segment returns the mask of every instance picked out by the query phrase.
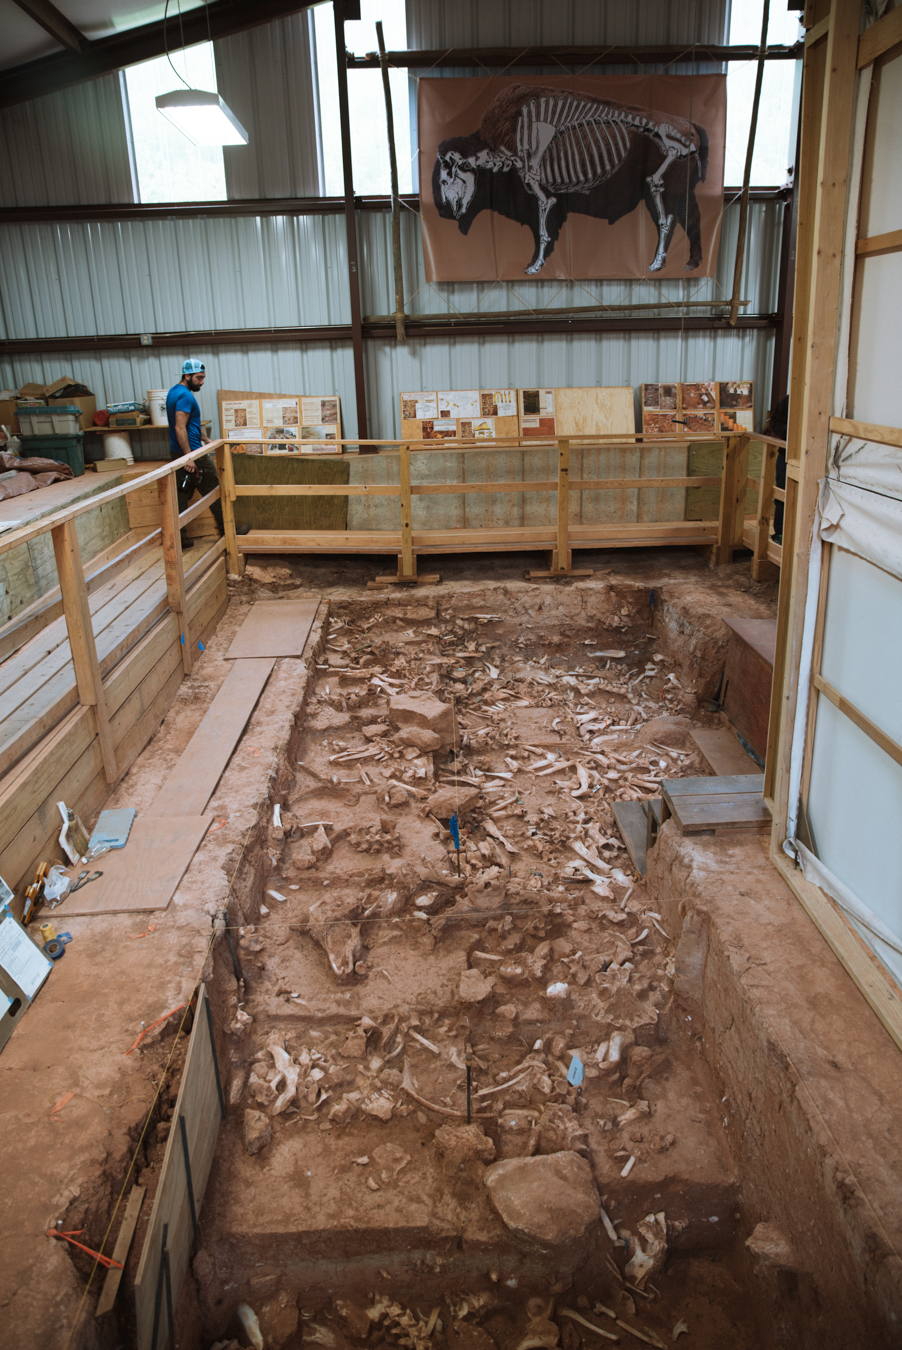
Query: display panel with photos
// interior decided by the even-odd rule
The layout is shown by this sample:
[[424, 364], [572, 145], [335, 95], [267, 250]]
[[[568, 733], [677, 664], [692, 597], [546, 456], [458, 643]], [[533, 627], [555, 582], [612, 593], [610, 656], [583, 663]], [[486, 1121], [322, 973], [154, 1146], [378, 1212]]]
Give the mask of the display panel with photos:
[[246, 453], [266, 454], [341, 453], [340, 398], [336, 395], [319, 396], [287, 395], [220, 390], [218, 396], [222, 435], [236, 448], [242, 447]]
[[447, 390], [400, 393], [401, 439], [413, 441], [441, 441], [459, 439], [465, 443], [515, 437], [519, 434], [517, 391], [510, 389], [489, 390]]
[[645, 434], [655, 435], [706, 436], [730, 432], [752, 432], [754, 428], [753, 398], [754, 388], [752, 381], [702, 381], [677, 383], [651, 383], [642, 385], [642, 429]]

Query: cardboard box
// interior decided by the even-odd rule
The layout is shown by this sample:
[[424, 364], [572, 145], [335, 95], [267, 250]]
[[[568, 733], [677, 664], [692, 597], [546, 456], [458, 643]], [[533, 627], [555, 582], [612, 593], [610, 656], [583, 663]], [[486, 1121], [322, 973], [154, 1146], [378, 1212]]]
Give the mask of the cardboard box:
[[[92, 396], [70, 397], [58, 400], [63, 403], [80, 407], [82, 414], [80, 421], [81, 429], [86, 430], [94, 426], [94, 415], [96, 411], [96, 398]], [[52, 397], [49, 402], [53, 403]]]
[[53, 396], [58, 391], [78, 382], [72, 376], [66, 375], [53, 382], [53, 383], [43, 388], [43, 392], [48, 398]]
[[109, 427], [119, 429], [134, 429], [145, 425], [149, 423], [150, 419], [147, 415], [139, 412], [124, 412], [122, 413], [111, 414], [109, 421]]
[[33, 383], [29, 383], [20, 387], [18, 391], [18, 397], [21, 399], [36, 399], [43, 403], [45, 392], [43, 386]]
[[118, 472], [130, 467], [130, 462], [125, 459], [101, 459], [88, 466], [98, 473], [114, 472]]
[[0, 425], [7, 426], [11, 433], [18, 433], [19, 429], [19, 424], [17, 414], [17, 400], [0, 400]]

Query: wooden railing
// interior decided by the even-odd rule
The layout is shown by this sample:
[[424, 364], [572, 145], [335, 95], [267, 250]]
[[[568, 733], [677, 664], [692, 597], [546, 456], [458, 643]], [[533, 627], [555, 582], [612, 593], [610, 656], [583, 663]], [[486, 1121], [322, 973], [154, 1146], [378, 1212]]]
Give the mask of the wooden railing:
[[[105, 697], [88, 599], [90, 593], [154, 546], [162, 544], [168, 602], [179, 623], [183, 671], [191, 673], [195, 657], [186, 622], [186, 588], [179, 531], [223, 494], [219, 487], [182, 513], [178, 513], [175, 474], [212, 451], [217, 454], [217, 468], [222, 477], [226, 459], [221, 442], [212, 443], [135, 479], [88, 498], [78, 504], [0, 536], [0, 554], [4, 554], [49, 532], [52, 538], [59, 583], [58, 591], [44, 597], [0, 632], [0, 660], [11, 654], [54, 619], [64, 615], [80, 705], [93, 709], [96, 732], [101, 751], [105, 778], [112, 785], [120, 776]], [[79, 517], [157, 481], [161, 527], [86, 578], [75, 523]], [[223, 500], [223, 510], [235, 531], [230, 501]]]
[[[378, 454], [399, 460], [398, 484], [235, 484], [232, 447], [222, 442], [217, 449], [223, 489], [223, 508], [229, 569], [238, 572], [244, 555], [259, 552], [398, 553], [398, 574], [385, 580], [417, 583], [417, 555], [465, 551], [546, 550], [550, 553], [548, 569], [530, 576], [573, 576], [572, 548], [629, 547], [679, 543], [711, 547], [713, 563], [731, 562], [734, 548], [742, 545], [744, 505], [748, 481], [748, 447], [752, 436], [731, 434], [711, 437], [578, 436], [542, 439], [511, 437], [494, 441], [403, 441], [341, 440], [336, 447], [351, 456]], [[396, 530], [252, 530], [239, 538], [234, 531], [234, 502], [238, 497], [315, 496], [373, 496], [397, 498], [400, 519]], [[720, 486], [720, 505], [717, 519], [573, 525], [569, 520], [571, 491], [647, 490]], [[425, 495], [556, 493], [555, 525], [482, 528], [414, 529], [413, 498]], [[723, 469], [718, 475], [571, 479], [571, 449], [625, 450], [688, 449], [690, 444], [723, 444]], [[556, 447], [556, 477], [543, 481], [413, 483], [411, 456], [441, 452], [482, 455], [516, 449], [531, 451]], [[303, 453], [303, 460], [336, 459], [335, 454]]]

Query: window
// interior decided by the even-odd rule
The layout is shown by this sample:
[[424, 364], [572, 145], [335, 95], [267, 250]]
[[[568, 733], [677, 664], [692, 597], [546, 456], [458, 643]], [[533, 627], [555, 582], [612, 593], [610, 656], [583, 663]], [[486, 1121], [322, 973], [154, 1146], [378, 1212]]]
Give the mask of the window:
[[[382, 78], [380, 70], [348, 71], [348, 90], [351, 131], [354, 192], [363, 195], [382, 195], [390, 193], [390, 173]], [[339, 118], [333, 11], [331, 2], [315, 6], [314, 15], [321, 122], [325, 196], [342, 196], [344, 191]], [[375, 23], [381, 19], [387, 51], [407, 49], [406, 18], [404, 0], [361, 0], [361, 20], [345, 23], [345, 36], [348, 49], [360, 55], [378, 50]], [[389, 71], [400, 193], [412, 191], [412, 150], [410, 138], [409, 80], [405, 69]]]
[[[763, 80], [751, 177], [753, 186], [782, 186], [789, 179], [788, 168], [795, 160], [797, 61], [766, 62]], [[737, 187], [743, 180], [756, 76], [756, 61], [746, 63], [730, 62], [728, 66], [727, 99], [728, 108], [724, 174], [724, 184]], [[730, 45], [759, 45], [763, 8], [762, 0], [732, 0], [729, 34]], [[770, 44], [791, 45], [799, 39], [799, 16], [778, 3], [771, 3], [767, 38]]]
[[158, 112], [154, 99], [158, 95], [183, 86], [179, 75], [190, 88], [217, 91], [213, 44], [208, 42], [172, 53], [172, 62], [165, 56], [130, 67], [125, 71], [126, 123], [130, 128], [138, 198], [142, 203], [225, 200], [227, 195], [222, 147], [217, 146], [195, 146]]

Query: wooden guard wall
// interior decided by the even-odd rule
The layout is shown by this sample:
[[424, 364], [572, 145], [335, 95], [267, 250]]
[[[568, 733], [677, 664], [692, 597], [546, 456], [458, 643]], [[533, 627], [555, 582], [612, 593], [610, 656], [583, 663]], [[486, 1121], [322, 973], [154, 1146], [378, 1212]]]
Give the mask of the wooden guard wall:
[[[184, 674], [192, 669], [198, 645], [214, 630], [228, 603], [223, 539], [182, 560], [179, 531], [221, 495], [218, 488], [179, 516], [175, 488], [175, 469], [209, 452], [207, 448], [1, 537], [0, 555], [47, 532], [52, 537], [60, 589], [0, 633], [0, 656], [9, 661], [62, 614], [70, 649], [60, 658], [61, 671], [44, 688], [37, 710], [29, 716], [29, 703], [0, 724], [0, 875], [14, 888], [30, 881], [37, 863], [59, 855], [57, 840], [61, 823], [56, 803], [63, 800], [86, 818], [94, 814], [152, 736], [171, 705]], [[86, 578], [74, 525], [77, 516], [153, 483], [157, 493], [159, 529]], [[91, 593], [137, 562], [162, 548], [164, 585], [149, 593], [138, 617], [105, 634], [100, 657], [89, 604]]]
[[[710, 548], [714, 563], [728, 563], [743, 541], [746, 494], [751, 485], [762, 498], [755, 524], [757, 546], [766, 562], [769, 518], [764, 507], [774, 479], [749, 480], [747, 469], [750, 443], [763, 438], [733, 434], [692, 440], [719, 452], [720, 471], [706, 476], [690, 475], [684, 471], [688, 440], [674, 437], [560, 437], [539, 446], [534, 439], [514, 437], [493, 443], [444, 442], [438, 452], [434, 442], [342, 441], [342, 450], [353, 445], [366, 455], [360, 463], [368, 481], [342, 484], [236, 484], [232, 451], [225, 442], [217, 452], [223, 467], [226, 542], [230, 571], [240, 571], [244, 555], [254, 553], [316, 553], [397, 554], [399, 582], [417, 582], [417, 556], [438, 553], [544, 550], [551, 554], [551, 572], [563, 576], [572, 570], [573, 549], [687, 545]], [[235, 504], [239, 499], [285, 495], [387, 499], [385, 511], [373, 512], [378, 529], [254, 530], [237, 537], [234, 527]], [[709, 519], [685, 520], [685, 490], [716, 488], [716, 511]], [[442, 497], [462, 501], [459, 525], [433, 522], [424, 507]], [[492, 521], [490, 502], [522, 500], [520, 523], [512, 526]], [[529, 481], [511, 474], [512, 462], [535, 463], [537, 453], [548, 459], [547, 477]], [[648, 471], [649, 457], [663, 464], [677, 451], [684, 467], [682, 475]], [[484, 524], [470, 524], [465, 503], [476, 497]], [[435, 470], [463, 465], [454, 482]], [[645, 503], [638, 509], [624, 505], [631, 496]], [[378, 456], [365, 452], [378, 447]]]

